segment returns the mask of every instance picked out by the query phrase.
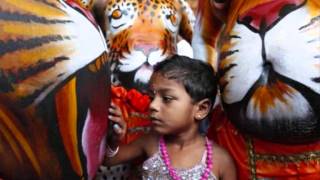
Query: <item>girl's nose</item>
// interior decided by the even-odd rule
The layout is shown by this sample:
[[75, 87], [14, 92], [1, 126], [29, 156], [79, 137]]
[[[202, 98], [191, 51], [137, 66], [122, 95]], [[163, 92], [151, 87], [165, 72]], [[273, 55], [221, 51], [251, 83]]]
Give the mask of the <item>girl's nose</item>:
[[159, 106], [158, 103], [159, 105], [158, 100], [160, 98], [155, 97], [151, 100], [149, 107], [150, 112], [157, 112], [159, 108]]

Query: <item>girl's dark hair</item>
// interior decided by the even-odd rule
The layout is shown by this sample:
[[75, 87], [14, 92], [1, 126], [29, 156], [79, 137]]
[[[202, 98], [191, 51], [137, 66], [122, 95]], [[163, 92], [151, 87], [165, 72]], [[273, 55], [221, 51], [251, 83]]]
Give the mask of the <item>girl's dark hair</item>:
[[[166, 78], [175, 80], [182, 84], [189, 95], [192, 99], [194, 104], [195, 103], [207, 98], [211, 101], [211, 106], [213, 106], [217, 92], [217, 81], [213, 67], [209, 64], [205, 62], [184, 56], [177, 55], [173, 55], [167, 59], [155, 65], [154, 69], [154, 73], [158, 73], [162, 75]], [[209, 113], [207, 117], [203, 119], [200, 125], [199, 129], [201, 133], [206, 133], [209, 127], [211, 118], [211, 113]]]

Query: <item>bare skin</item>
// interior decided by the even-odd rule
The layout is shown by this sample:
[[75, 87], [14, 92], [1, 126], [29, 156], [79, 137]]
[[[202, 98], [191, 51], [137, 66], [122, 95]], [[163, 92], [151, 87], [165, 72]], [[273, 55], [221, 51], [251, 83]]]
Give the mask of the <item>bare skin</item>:
[[[110, 112], [110, 120], [118, 124], [119, 127], [114, 129], [114, 135], [112, 139], [109, 139], [109, 145], [115, 149], [118, 145], [120, 146], [118, 154], [112, 158], [106, 157], [103, 164], [108, 166], [130, 161], [140, 157], [150, 157], [158, 151], [158, 144], [160, 135], [164, 137], [171, 163], [174, 168], [191, 168], [200, 162], [205, 149], [205, 138], [198, 131], [199, 122], [209, 113], [211, 105], [207, 99], [194, 103], [181, 84], [173, 80], [170, 80], [160, 75], [154, 75], [151, 79], [151, 89], [153, 90], [152, 99], [150, 106], [150, 114], [152, 122], [152, 132], [127, 145], [123, 145], [118, 143], [120, 139], [124, 137], [127, 128], [126, 124], [122, 118], [120, 109], [112, 103], [109, 110]], [[234, 163], [228, 152], [213, 142], [213, 164], [212, 173], [219, 179], [223, 179], [232, 180], [236, 179], [236, 172]]]

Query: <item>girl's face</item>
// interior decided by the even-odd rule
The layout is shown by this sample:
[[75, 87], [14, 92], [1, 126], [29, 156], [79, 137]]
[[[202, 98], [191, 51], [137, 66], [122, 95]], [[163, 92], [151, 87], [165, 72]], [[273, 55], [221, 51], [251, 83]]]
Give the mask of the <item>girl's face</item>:
[[185, 132], [193, 128], [191, 127], [198, 128], [195, 120], [196, 104], [193, 104], [191, 98], [186, 91], [183, 85], [177, 81], [168, 79], [164, 77], [161, 74], [157, 73], [151, 77], [150, 84], [150, 98], [151, 96], [150, 113], [151, 119], [152, 121], [153, 129], [160, 134], [167, 135]]

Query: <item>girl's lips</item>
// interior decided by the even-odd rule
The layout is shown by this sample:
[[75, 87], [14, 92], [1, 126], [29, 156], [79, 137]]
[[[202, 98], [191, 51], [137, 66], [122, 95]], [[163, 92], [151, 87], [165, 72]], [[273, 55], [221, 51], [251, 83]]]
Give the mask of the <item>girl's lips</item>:
[[162, 124], [162, 121], [159, 119], [151, 116], [150, 118], [153, 125], [158, 125]]

